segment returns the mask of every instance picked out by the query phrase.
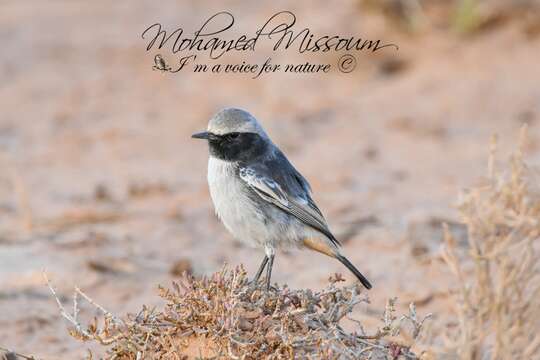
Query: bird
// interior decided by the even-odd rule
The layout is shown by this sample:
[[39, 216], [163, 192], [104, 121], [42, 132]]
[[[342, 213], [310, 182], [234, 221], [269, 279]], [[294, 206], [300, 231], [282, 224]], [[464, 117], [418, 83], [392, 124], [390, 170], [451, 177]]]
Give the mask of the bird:
[[310, 249], [336, 259], [351, 271], [367, 290], [373, 287], [368, 280], [342, 253], [341, 244], [332, 233], [321, 211], [313, 200], [311, 186], [305, 178], [291, 163], [280, 149], [272, 141], [256, 118], [247, 111], [237, 108], [226, 108], [217, 112], [209, 121], [206, 131], [193, 134], [191, 138], [207, 140], [209, 151], [207, 178], [210, 194], [217, 216], [232, 235], [241, 242], [252, 247], [264, 249], [265, 255], [253, 280], [257, 284], [266, 267], [266, 291], [270, 289], [272, 270], [277, 249], [291, 248]]
[[163, 72], [171, 71], [172, 69], [166, 62], [162, 56], [161, 54], [156, 54], [154, 58], [154, 66], [151, 68], [154, 70], [159, 70]]

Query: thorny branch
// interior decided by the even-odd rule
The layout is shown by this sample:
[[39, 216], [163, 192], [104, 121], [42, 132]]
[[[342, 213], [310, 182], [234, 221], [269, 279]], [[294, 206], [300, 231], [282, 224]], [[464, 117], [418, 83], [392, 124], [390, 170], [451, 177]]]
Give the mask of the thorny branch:
[[[376, 336], [366, 336], [363, 329], [356, 319], [361, 334], [344, 332], [339, 322], [351, 313], [357, 304], [369, 301], [357, 284], [338, 288], [333, 280], [323, 291], [293, 290], [285, 286], [268, 292], [262, 286], [248, 283], [246, 272], [241, 266], [232, 270], [224, 269], [208, 278], [197, 279], [188, 275], [172, 285], [172, 289], [160, 288], [161, 296], [168, 302], [164, 309], [150, 309], [144, 306], [138, 314], [118, 318], [78, 288], [73, 292], [73, 314], [68, 313], [46, 275], [45, 279], [63, 317], [74, 326], [73, 337], [82, 340], [93, 340], [106, 347], [110, 358], [134, 359], [155, 358], [183, 358], [186, 350], [195, 340], [203, 356], [215, 356], [221, 354], [231, 358], [251, 359], [273, 357], [284, 357], [335, 358], [336, 354], [346, 359], [401, 355], [408, 359], [417, 358], [410, 350], [428, 316], [419, 320], [413, 305], [407, 315], [398, 318], [395, 313], [395, 299], [389, 300], [383, 315], [383, 325]], [[85, 329], [78, 320], [80, 298], [84, 299], [103, 315], [103, 325], [99, 328], [96, 321]], [[408, 345], [397, 344], [391, 337], [401, 334], [403, 322], [411, 323], [413, 330], [408, 336]]]

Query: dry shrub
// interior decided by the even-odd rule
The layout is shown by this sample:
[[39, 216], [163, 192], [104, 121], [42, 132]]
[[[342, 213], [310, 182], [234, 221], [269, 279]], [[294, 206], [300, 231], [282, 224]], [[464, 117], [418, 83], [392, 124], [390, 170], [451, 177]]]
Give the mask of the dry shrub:
[[[95, 341], [107, 348], [107, 359], [137, 359], [152, 358], [173, 359], [196, 358], [264, 359], [298, 358], [351, 359], [417, 359], [410, 349], [420, 334], [425, 318], [419, 319], [412, 304], [408, 315], [397, 317], [394, 305], [395, 300], [389, 301], [382, 317], [383, 326], [367, 335], [358, 321], [350, 319], [357, 327], [356, 332], [346, 332], [339, 322], [350, 315], [356, 305], [368, 301], [367, 297], [361, 294], [359, 285], [340, 287], [335, 285], [342, 279], [337, 275], [323, 291], [293, 290], [285, 286], [266, 291], [263, 286], [249, 284], [243, 267], [232, 270], [225, 269], [208, 277], [199, 279], [186, 275], [170, 289], [160, 288], [160, 296], [166, 300], [166, 306], [161, 310], [144, 307], [140, 313], [119, 318], [114, 316], [80, 290], [76, 288], [72, 315], [67, 312], [51, 287], [62, 314], [75, 327], [70, 333], [78, 339]], [[77, 321], [79, 296], [84, 298], [102, 312], [103, 317], [85, 328]]]
[[454, 347], [460, 359], [529, 359], [538, 358], [540, 349], [540, 257], [539, 249], [540, 225], [540, 192], [538, 175], [522, 160], [527, 128], [523, 127], [520, 149], [511, 157], [507, 171], [503, 172], [494, 169], [496, 142], [494, 137], [489, 164], [489, 174], [484, 183], [469, 190], [463, 195], [459, 207], [462, 220], [468, 230], [468, 248], [461, 252], [450, 232], [446, 229], [446, 246], [444, 258], [459, 281], [457, 309], [459, 321], [459, 333]]

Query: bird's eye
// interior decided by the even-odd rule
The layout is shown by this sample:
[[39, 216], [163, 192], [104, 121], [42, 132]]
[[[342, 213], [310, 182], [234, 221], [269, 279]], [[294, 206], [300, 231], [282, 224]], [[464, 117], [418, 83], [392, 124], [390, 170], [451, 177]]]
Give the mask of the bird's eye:
[[232, 132], [234, 133], [229, 133], [228, 136], [228, 138], [232, 140], [238, 138], [239, 134], [238, 132]]

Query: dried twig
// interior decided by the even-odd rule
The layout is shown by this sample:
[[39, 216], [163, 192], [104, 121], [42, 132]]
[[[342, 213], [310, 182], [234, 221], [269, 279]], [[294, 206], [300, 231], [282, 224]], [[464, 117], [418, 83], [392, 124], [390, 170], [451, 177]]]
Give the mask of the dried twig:
[[459, 208], [464, 223], [468, 230], [468, 249], [459, 249], [448, 228], [444, 227], [446, 247], [442, 256], [457, 279], [459, 284], [456, 302], [459, 335], [454, 338], [453, 349], [461, 359], [478, 359], [488, 354], [490, 358], [511, 359], [529, 359], [540, 347], [540, 340], [531, 336], [540, 332], [540, 256], [538, 244], [540, 240], [540, 189], [537, 174], [523, 161], [527, 129], [523, 126], [518, 149], [511, 158], [506, 173], [495, 168], [496, 138], [492, 138], [488, 167], [488, 182], [473, 188], [462, 195]]
[[0, 354], [0, 359], [10, 359], [5, 354], [7, 354], [13, 355], [20, 358], [28, 360], [39, 360], [39, 359], [33, 356], [25, 355], [18, 352], [13, 351], [8, 349], [1, 346], [0, 347], [0, 351], [4, 353], [6, 353], [4, 354], [1, 353]]
[[[134, 359], [153, 358], [182, 358], [195, 339], [199, 339], [191, 353], [200, 351], [202, 356], [217, 356], [221, 354], [231, 358], [251, 358], [314, 357], [325, 358], [341, 354], [345, 358], [357, 358], [361, 356], [385, 356], [398, 348], [408, 358], [416, 358], [408, 349], [382, 339], [389, 335], [399, 334], [403, 321], [411, 321], [419, 330], [424, 322], [416, 319], [416, 313], [412, 313], [398, 321], [394, 313], [395, 298], [388, 302], [385, 314], [384, 333], [367, 342], [365, 337], [347, 333], [339, 325], [340, 320], [348, 315], [358, 303], [368, 301], [357, 285], [339, 288], [332, 281], [327, 288], [318, 292], [277, 287], [269, 293], [261, 286], [249, 284], [244, 269], [240, 267], [233, 270], [224, 269], [208, 278], [196, 279], [191, 276], [184, 277], [179, 284], [174, 283], [171, 289], [160, 288], [161, 295], [168, 303], [161, 311], [144, 308], [136, 315], [117, 318], [78, 288], [75, 288], [73, 314], [68, 314], [48, 280], [48, 284], [62, 314], [76, 329], [74, 334], [77, 339], [93, 340], [107, 347], [110, 358]], [[77, 320], [79, 295], [103, 314], [103, 327], [97, 328], [97, 322], [84, 329]]]

